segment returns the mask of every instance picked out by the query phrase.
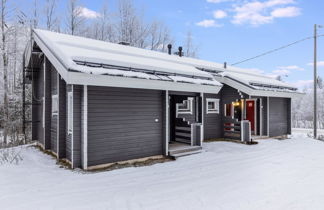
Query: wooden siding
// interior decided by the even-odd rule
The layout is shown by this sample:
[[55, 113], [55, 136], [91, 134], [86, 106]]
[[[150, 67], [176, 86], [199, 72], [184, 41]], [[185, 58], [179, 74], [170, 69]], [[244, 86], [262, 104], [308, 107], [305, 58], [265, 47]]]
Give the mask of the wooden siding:
[[44, 144], [45, 149], [50, 149], [51, 147], [51, 119], [52, 115], [51, 110], [52, 112], [51, 106], [52, 102], [51, 87], [51, 63], [45, 57], [45, 68], [46, 68], [44, 72], [45, 74], [45, 98], [45, 129], [44, 127], [45, 135], [45, 146]]
[[268, 101], [267, 97], [263, 97], [262, 101], [263, 107], [263, 111], [262, 115], [263, 113], [262, 119], [263, 117], [263, 134], [264, 136], [268, 135], [268, 108], [267, 99]]
[[66, 156], [66, 112], [66, 84], [64, 80], [60, 77], [59, 82], [59, 89], [58, 87], [59, 93], [59, 118], [59, 126], [58, 145], [59, 146], [58, 149], [59, 149], [58, 153], [58, 157], [61, 158], [65, 158]]
[[83, 91], [83, 87], [78, 85], [73, 85], [73, 141], [72, 139], [73, 145], [73, 166], [76, 167], [81, 167], [81, 92]]
[[[50, 149], [54, 152], [57, 153], [57, 137], [58, 127], [57, 129], [58, 123], [58, 115], [53, 115], [51, 112], [51, 145]], [[58, 94], [57, 90], [58, 88], [57, 80], [58, 74], [54, 67], [52, 65], [51, 68], [51, 97]], [[52, 104], [51, 105], [52, 107]]]
[[33, 103], [32, 108], [32, 122], [33, 120], [32, 129], [32, 139], [37, 141], [43, 145], [44, 145], [44, 141], [43, 120], [43, 105], [44, 87], [44, 70], [42, 66], [41, 67], [37, 73], [34, 73], [33, 78], [34, 91], [33, 94], [34, 94], [32, 99]]
[[204, 140], [219, 138], [223, 137], [223, 131], [222, 120], [223, 112], [221, 99], [220, 102], [219, 104], [220, 112], [218, 113], [208, 113], [207, 115], [206, 102], [207, 104], [206, 100], [207, 98], [220, 99], [220, 94], [204, 94], [204, 119]]
[[[229, 104], [236, 101], [241, 99], [241, 95], [239, 94], [238, 90], [231, 87], [227, 85], [224, 85], [220, 92], [222, 104], [221, 109], [224, 109], [224, 104]], [[242, 94], [245, 98], [249, 98], [244, 94], [242, 92]]]
[[[88, 86], [88, 166], [145, 157], [155, 155], [159, 155], [163, 154], [163, 122], [162, 111], [163, 96], [162, 91], [119, 88], [109, 88]], [[158, 118], [158, 122], [154, 121]]]
[[270, 137], [279, 136], [288, 134], [289, 126], [288, 118], [290, 118], [290, 115], [288, 114], [289, 104], [289, 99], [285, 98], [270, 98], [269, 103], [269, 122], [270, 128], [269, 126]]

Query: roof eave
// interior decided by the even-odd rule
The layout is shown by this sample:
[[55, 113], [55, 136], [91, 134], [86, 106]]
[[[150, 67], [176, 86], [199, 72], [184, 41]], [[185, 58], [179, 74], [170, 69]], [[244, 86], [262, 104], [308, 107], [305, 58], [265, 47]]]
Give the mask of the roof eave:
[[174, 82], [151, 80], [147, 80], [135, 78], [120, 77], [104, 75], [98, 75], [90, 74], [75, 72], [70, 72], [68, 69], [47, 46], [42, 39], [41, 39], [34, 30], [33, 36], [35, 41], [39, 47], [56, 69], [58, 72], [66, 82], [67, 84], [88, 85], [106, 86], [113, 87], [136, 88], [145, 89], [168, 90], [176, 91], [191, 92], [213, 93], [217, 94], [222, 87], [222, 85], [218, 86], [203, 85], [186, 83]]
[[296, 92], [275, 91], [267, 90], [262, 90], [256, 89], [246, 84], [227, 77], [225, 77], [215, 76], [215, 79], [220, 82], [243, 92], [251, 96], [273, 97], [293, 98], [300, 97], [304, 95], [304, 93]]
[[210, 93], [217, 94], [221, 89], [223, 85], [217, 86], [205, 85], [188, 83], [176, 82], [165, 81], [144, 79], [124, 77], [117, 76], [101, 75], [89, 74], [77, 72], [68, 72], [67, 75], [67, 80], [66, 80], [68, 84], [82, 85], [115, 87], [128, 88], [150, 89], [153, 90], [168, 90], [172, 91], [193, 92]]

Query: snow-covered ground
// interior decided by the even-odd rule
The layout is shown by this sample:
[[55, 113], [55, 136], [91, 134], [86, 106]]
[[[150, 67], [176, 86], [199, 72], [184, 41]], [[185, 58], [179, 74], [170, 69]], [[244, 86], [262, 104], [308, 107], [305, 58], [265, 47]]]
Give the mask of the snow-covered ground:
[[175, 161], [135, 168], [127, 168], [111, 171], [95, 173], [83, 173], [60, 168], [55, 164], [55, 160], [32, 147], [23, 147], [22, 152], [23, 161], [18, 165], [6, 165], [0, 166], [0, 209], [4, 210], [11, 209], [116, 209], [178, 209], [227, 209], [231, 210], [238, 209], [243, 210], [290, 209], [323, 209], [324, 203], [324, 142], [306, 138], [304, 134], [295, 134], [291, 140], [262, 140], [256, 145], [247, 146], [235, 143], [219, 142], [208, 143], [204, 144], [205, 153], [184, 157]]

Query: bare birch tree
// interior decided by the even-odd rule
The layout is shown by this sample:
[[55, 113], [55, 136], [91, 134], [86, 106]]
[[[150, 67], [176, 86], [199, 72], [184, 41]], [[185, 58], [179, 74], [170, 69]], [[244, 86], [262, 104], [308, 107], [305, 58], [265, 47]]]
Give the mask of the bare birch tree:
[[47, 30], [53, 30], [55, 26], [58, 22], [57, 18], [55, 16], [55, 12], [57, 4], [57, 0], [46, 0], [45, 5], [44, 11], [46, 20], [46, 26]]
[[167, 48], [167, 45], [173, 42], [170, 35], [170, 31], [162, 22], [154, 21], [151, 25], [148, 36], [149, 44], [149, 49], [154, 50], [165, 52]]
[[196, 58], [197, 56], [197, 54], [198, 48], [194, 45], [193, 40], [192, 32], [190, 31], [188, 31], [186, 35], [185, 44], [184, 43], [185, 56], [187, 57], [191, 57]]
[[85, 20], [82, 16], [82, 11], [80, 6], [79, 5], [79, 0], [69, 0], [68, 2], [67, 9], [68, 7], [67, 16], [67, 27], [68, 33], [72, 34], [70, 35], [75, 35], [81, 32], [81, 29], [83, 25]]
[[4, 138], [4, 144], [6, 145], [7, 144], [8, 124], [7, 126], [9, 119], [9, 110], [8, 89], [8, 58], [6, 46], [7, 37], [6, 36], [6, 28], [8, 27], [6, 23], [7, 15], [7, 0], [1, 0], [1, 15], [0, 13], [1, 19], [1, 46], [3, 74], [4, 90], [4, 100], [3, 98], [4, 106], [4, 118], [3, 122], [4, 130], [3, 134]]

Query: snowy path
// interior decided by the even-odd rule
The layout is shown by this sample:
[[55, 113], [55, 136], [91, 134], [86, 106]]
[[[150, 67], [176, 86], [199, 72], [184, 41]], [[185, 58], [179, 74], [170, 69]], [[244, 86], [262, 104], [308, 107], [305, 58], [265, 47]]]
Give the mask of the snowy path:
[[54, 160], [33, 148], [22, 149], [24, 160], [20, 165], [0, 166], [0, 209], [118, 209], [178, 209], [227, 209], [231, 210], [238, 209], [243, 210], [264, 209], [323, 209], [324, 203], [324, 142], [316, 141], [305, 138], [298, 134], [293, 139], [281, 141], [275, 140], [263, 140], [257, 145], [248, 146], [233, 143], [217, 142], [204, 144], [205, 153], [181, 158], [177, 161], [164, 163], [146, 167], [128, 168], [107, 172], [87, 174], [61, 169], [56, 165]]

